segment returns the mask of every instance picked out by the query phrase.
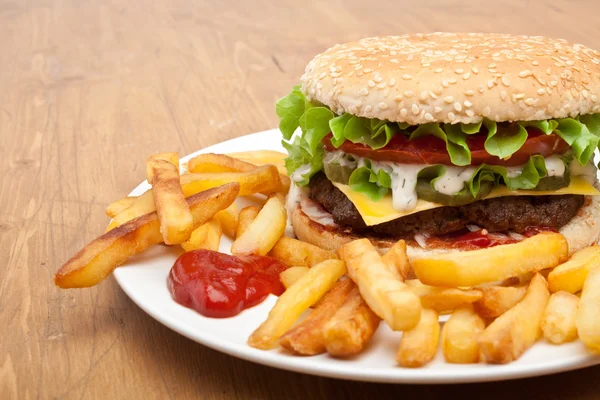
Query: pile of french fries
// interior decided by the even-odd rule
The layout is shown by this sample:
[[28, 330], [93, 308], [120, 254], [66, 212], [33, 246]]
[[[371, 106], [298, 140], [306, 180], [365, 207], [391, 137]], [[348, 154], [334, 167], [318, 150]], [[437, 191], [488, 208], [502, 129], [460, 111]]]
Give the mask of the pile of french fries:
[[[600, 352], [600, 245], [579, 251], [569, 258], [567, 241], [559, 233], [542, 233], [513, 244], [472, 251], [436, 254], [409, 262], [404, 241], [400, 240], [381, 256], [367, 238], [350, 242], [334, 253], [284, 235], [287, 222], [285, 198], [291, 184], [283, 165], [285, 154], [267, 151], [232, 154], [202, 154], [191, 159], [182, 174], [177, 153], [155, 154], [146, 161], [146, 177], [152, 188], [140, 196], [123, 198], [109, 205], [106, 212], [112, 219], [105, 233], [90, 243], [59, 269], [55, 276], [56, 285], [65, 288], [95, 286], [132, 256], [158, 243], [179, 246], [185, 251], [203, 249], [219, 251], [223, 234], [232, 240], [231, 253], [235, 255], [263, 255], [279, 259], [289, 266], [280, 276], [286, 290], [279, 298], [266, 319], [248, 338], [248, 345], [262, 350], [281, 346], [292, 354], [307, 356], [327, 353], [335, 357], [348, 357], [364, 350], [382, 322], [398, 333], [396, 361], [402, 367], [421, 367], [432, 361], [440, 349], [448, 363], [507, 363], [515, 360], [542, 337], [553, 345], [580, 339], [591, 351]], [[262, 196], [265, 204], [239, 209], [235, 202], [237, 196]], [[450, 314], [445, 324], [439, 322], [440, 314]]]

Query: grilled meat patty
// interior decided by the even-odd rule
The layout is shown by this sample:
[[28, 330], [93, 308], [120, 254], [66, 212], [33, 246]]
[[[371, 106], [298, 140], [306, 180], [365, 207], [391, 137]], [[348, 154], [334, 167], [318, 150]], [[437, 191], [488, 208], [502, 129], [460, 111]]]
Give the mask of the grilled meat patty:
[[324, 173], [319, 173], [310, 180], [310, 198], [322, 205], [331, 214], [338, 225], [349, 227], [358, 232], [374, 232], [381, 235], [402, 237], [419, 233], [438, 235], [448, 234], [462, 229], [469, 224], [474, 224], [493, 232], [505, 232], [510, 230], [522, 234], [529, 226], [540, 226], [558, 229], [570, 221], [584, 203], [584, 195], [521, 196], [503, 197], [479, 201], [467, 205], [456, 207], [445, 206], [416, 213], [381, 224], [368, 227], [351, 201], [325, 177]]

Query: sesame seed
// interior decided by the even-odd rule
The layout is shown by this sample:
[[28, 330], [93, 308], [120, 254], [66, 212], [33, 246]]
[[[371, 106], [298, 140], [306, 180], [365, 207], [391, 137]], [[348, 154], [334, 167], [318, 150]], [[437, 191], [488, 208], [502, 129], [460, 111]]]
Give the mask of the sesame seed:
[[465, 100], [463, 103], [465, 107], [471, 107], [472, 105], [472, 104], [469, 100]]
[[529, 106], [533, 105], [534, 101], [534, 99], [532, 98], [528, 98], [525, 100], [525, 104], [529, 105]]
[[479, 71], [477, 67], [472, 67], [471, 69], [474, 74], [478, 74]]
[[433, 117], [430, 113], [425, 113], [424, 117], [425, 119], [425, 120], [429, 121], [433, 121], [434, 118]]
[[420, 110], [417, 104], [413, 104], [412, 106], [412, 110], [413, 114], [417, 115], [418, 113], [419, 115]]
[[466, 80], [470, 78], [471, 74], [468, 72], [462, 75], [462, 76], [464, 80]]
[[543, 88], [541, 88], [537, 90], [537, 93], [540, 95], [544, 95], [546, 90]]
[[551, 86], [555, 87], [556, 86], [558, 85], [558, 81], [554, 80], [553, 80], [549, 82]]
[[457, 82], [458, 81], [454, 78], [452, 78], [447, 81], [451, 84], [456, 84]]
[[516, 100], [525, 98], [525, 94], [523, 93], [519, 93], [517, 94], [513, 94], [513, 99], [517, 99]]
[[455, 69], [455, 73], [458, 74], [462, 74], [464, 73], [464, 69], [458, 68], [459, 69]]
[[536, 60], [535, 59], [532, 63], [532, 65], [537, 66], [539, 65], [539, 62]]
[[373, 87], [375, 86], [375, 82], [372, 80], [368, 80], [368, 85], [369, 87]]
[[503, 75], [501, 79], [503, 85], [507, 87], [511, 86], [510, 85], [510, 81], [507, 76]]
[[435, 73], [439, 73], [443, 72], [443, 69], [441, 68], [436, 68], [435, 71]]
[[490, 88], [490, 89], [494, 87], [495, 85], [495, 81], [493, 80], [489, 80], [487, 84], [488, 88]]
[[390, 78], [389, 82], [388, 80], [388, 84], [391, 88], [392, 87], [396, 84], [396, 82], [395, 78]]
[[472, 117], [474, 116], [474, 112], [473, 111], [469, 109], [470, 110], [466, 110], [466, 112], [467, 116]]
[[[497, 64], [493, 63], [488, 64], [488, 69], [492, 69], [496, 68]], [[494, 53], [497, 54], [499, 55], [499, 53]], [[496, 56], [497, 58], [497, 55], [493, 55]]]
[[365, 73], [369, 73], [373, 71], [371, 68], [365, 68], [364, 71]]
[[406, 98], [410, 98], [414, 96], [414, 92], [409, 90], [407, 92], [406, 90], [403, 94]]
[[447, 115], [449, 120], [454, 121], [455, 119], [455, 114], [453, 112], [449, 112]]
[[472, 96], [476, 93], [472, 90], [467, 90], [466, 92], [465, 90], [465, 95], [468, 96]]
[[388, 108], [388, 104], [384, 102], [380, 102], [379, 104], [379, 108], [383, 110], [387, 109]]
[[372, 106], [371, 105], [367, 105], [365, 108], [365, 112], [367, 112], [367, 113], [371, 111], [372, 110]]
[[426, 91], [424, 91], [420, 93], [419, 98], [422, 102], [423, 101], [427, 100], [428, 96], [428, 92]]
[[434, 112], [437, 113], [441, 112], [442, 110], [442, 108], [438, 106], [434, 107]]
[[384, 79], [380, 76], [376, 76], [373, 80], [377, 83], [381, 82]]
[[449, 86], [448, 81], [446, 80], [442, 80], [441, 83], [442, 86], [446, 88]]
[[482, 114], [485, 117], [489, 116], [489, 115], [491, 112], [491, 110], [489, 106], [487, 106], [483, 109]]
[[408, 80], [412, 79], [412, 76], [409, 74], [403, 74], [402, 77], [404, 80]]
[[321, 79], [325, 78], [326, 74], [327, 76], [326, 72], [322, 72], [319, 76], [319, 79]]
[[400, 115], [402, 118], [406, 118], [408, 113], [407, 114], [407, 110], [404, 108], [403, 107], [400, 111]]
[[587, 99], [588, 97], [588, 91], [584, 89], [583, 91], [582, 89], [581, 95], [582, 93], [583, 97]]
[[361, 95], [366, 96], [369, 94], [369, 90], [366, 88], [361, 88], [359, 91], [360, 96]]
[[379, 89], [383, 89], [386, 88], [386, 83], [384, 82], [382, 82], [378, 84], [375, 86]]
[[432, 90], [430, 93], [429, 91], [429, 96], [433, 99], [437, 99], [438, 97]]
[[454, 105], [454, 109], [458, 112], [460, 112], [462, 110], [462, 106], [459, 102], [455, 102]]
[[321, 82], [317, 82], [316, 87], [318, 89], [319, 89], [323, 88], [323, 84]]
[[532, 71], [528, 70], [524, 70], [519, 73], [519, 77], [524, 78], [533, 75]]
[[400, 95], [398, 95], [394, 97], [394, 101], [397, 102], [401, 102], [402, 100], [402, 96]]
[[454, 100], [454, 98], [452, 96], [448, 96], [444, 98], [444, 101], [449, 104], [453, 102]]

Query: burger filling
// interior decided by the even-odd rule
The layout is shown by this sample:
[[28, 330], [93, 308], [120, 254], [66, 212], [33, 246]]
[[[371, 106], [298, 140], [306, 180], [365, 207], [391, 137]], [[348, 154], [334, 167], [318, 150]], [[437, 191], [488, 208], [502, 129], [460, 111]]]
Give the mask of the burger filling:
[[402, 123], [363, 118], [348, 114], [336, 115], [325, 106], [309, 102], [297, 87], [277, 103], [277, 111], [289, 156], [286, 160], [287, 171], [298, 186], [306, 187], [311, 198], [331, 214], [335, 224], [354, 231], [386, 236], [405, 237], [417, 234], [446, 235], [463, 231], [475, 225], [490, 232], [511, 232], [525, 235], [532, 227], [558, 229], [570, 221], [584, 203], [584, 195], [600, 194], [593, 186], [597, 171], [592, 159], [600, 140], [600, 114], [583, 115], [573, 118], [537, 121], [494, 122], [486, 119], [474, 124], [458, 124], [430, 123], [414, 126]]

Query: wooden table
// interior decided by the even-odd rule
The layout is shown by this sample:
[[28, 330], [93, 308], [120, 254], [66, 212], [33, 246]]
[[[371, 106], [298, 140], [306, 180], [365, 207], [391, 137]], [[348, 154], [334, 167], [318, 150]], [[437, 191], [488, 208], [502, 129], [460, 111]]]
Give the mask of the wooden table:
[[176, 334], [142, 312], [120, 289], [112, 278], [89, 290], [60, 290], [53, 286], [51, 277], [61, 263], [104, 230], [106, 204], [124, 195], [144, 178], [144, 159], [155, 151], [179, 151], [182, 155], [221, 141], [278, 125], [273, 103], [297, 82], [309, 58], [333, 44], [371, 35], [440, 30], [457, 31], [501, 31], [562, 37], [600, 49], [600, 2], [594, 0], [496, 1], [421, 0], [318, 2], [292, 0], [235, 2], [231, 1], [121, 1], [85, 2], [77, 0], [21, 2], [2, 0], [0, 4], [0, 281], [0, 399], [59, 398], [156, 398], [191, 399], [270, 398], [277, 399], [348, 398], [352, 395], [433, 399], [464, 395], [499, 399], [523, 397], [589, 399], [597, 397], [600, 367], [547, 377], [509, 382], [456, 386], [406, 386], [360, 383], [313, 377], [260, 366], [218, 353]]

